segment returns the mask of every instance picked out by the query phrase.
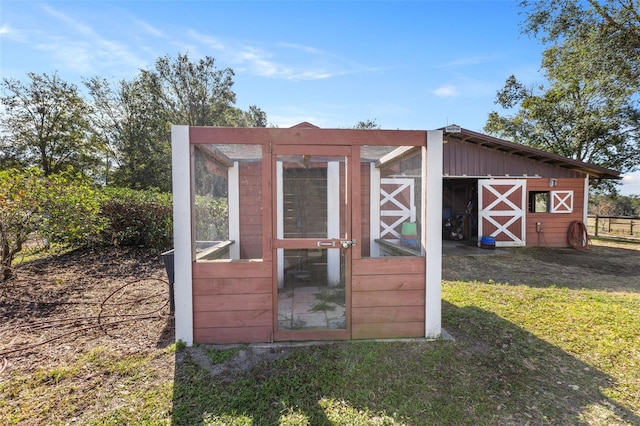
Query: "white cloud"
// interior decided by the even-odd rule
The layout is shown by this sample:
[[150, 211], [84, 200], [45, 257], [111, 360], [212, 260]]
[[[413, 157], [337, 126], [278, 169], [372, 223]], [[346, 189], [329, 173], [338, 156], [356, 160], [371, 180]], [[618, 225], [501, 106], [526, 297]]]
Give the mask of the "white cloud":
[[620, 193], [624, 195], [640, 194], [640, 170], [635, 172], [629, 173], [623, 176], [622, 181], [622, 185], [620, 188]]
[[135, 54], [128, 45], [122, 42], [102, 36], [90, 26], [58, 11], [48, 6], [43, 6], [44, 10], [53, 18], [60, 23], [55, 32], [42, 30], [36, 36], [38, 40], [36, 48], [47, 51], [55, 58], [56, 66], [70, 68], [82, 73], [95, 73], [99, 68], [102, 72], [107, 66], [116, 69], [125, 68], [129, 71], [138, 69], [146, 65], [146, 61]]
[[459, 95], [457, 87], [450, 85], [443, 85], [433, 91], [433, 94], [437, 96], [438, 97], [454, 97]]

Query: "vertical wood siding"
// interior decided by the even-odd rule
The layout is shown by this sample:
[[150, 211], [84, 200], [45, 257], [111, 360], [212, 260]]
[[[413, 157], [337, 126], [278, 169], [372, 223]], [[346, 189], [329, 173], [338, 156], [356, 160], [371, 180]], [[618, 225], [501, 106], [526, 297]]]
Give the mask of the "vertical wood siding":
[[239, 225], [240, 223], [240, 257], [243, 259], [259, 259], [263, 258], [262, 249], [262, 189], [261, 185], [262, 171], [262, 167], [260, 162], [255, 162], [251, 163], [242, 163], [239, 170], [240, 212]]
[[521, 176], [525, 175], [532, 176], [537, 175], [545, 177], [558, 177], [575, 178], [584, 176], [582, 173], [532, 159], [465, 142], [454, 138], [449, 138], [448, 142], [443, 147], [443, 175], [448, 176], [467, 176], [471, 177], [486, 176]]

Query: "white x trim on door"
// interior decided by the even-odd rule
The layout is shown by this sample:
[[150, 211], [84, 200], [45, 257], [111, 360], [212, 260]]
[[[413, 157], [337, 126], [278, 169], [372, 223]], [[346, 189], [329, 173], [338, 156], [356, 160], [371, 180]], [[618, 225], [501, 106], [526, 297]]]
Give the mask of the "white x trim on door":
[[490, 180], [478, 180], [479, 225], [478, 229], [479, 237], [488, 235], [496, 238], [496, 247], [525, 246], [526, 190], [526, 180], [511, 180], [494, 179]]

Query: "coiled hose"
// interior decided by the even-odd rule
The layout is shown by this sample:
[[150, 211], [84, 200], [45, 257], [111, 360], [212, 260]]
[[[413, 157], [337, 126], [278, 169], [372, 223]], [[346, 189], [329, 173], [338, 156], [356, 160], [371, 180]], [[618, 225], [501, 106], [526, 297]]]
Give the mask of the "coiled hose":
[[569, 226], [567, 233], [567, 241], [570, 246], [575, 249], [580, 251], [584, 251], [588, 250], [591, 243], [586, 227], [584, 223], [580, 221], [573, 221]]

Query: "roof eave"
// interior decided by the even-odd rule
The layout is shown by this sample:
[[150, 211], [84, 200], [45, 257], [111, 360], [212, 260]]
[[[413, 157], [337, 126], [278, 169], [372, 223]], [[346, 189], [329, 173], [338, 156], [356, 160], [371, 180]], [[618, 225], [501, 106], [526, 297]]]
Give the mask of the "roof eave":
[[[560, 167], [578, 171], [592, 177], [602, 179], [621, 179], [620, 172], [615, 170], [568, 158], [560, 155], [499, 138], [462, 128], [461, 127], [460, 132], [450, 133], [445, 132], [445, 136], [450, 137], [507, 153], [528, 158]], [[440, 128], [444, 131], [447, 128]]]

